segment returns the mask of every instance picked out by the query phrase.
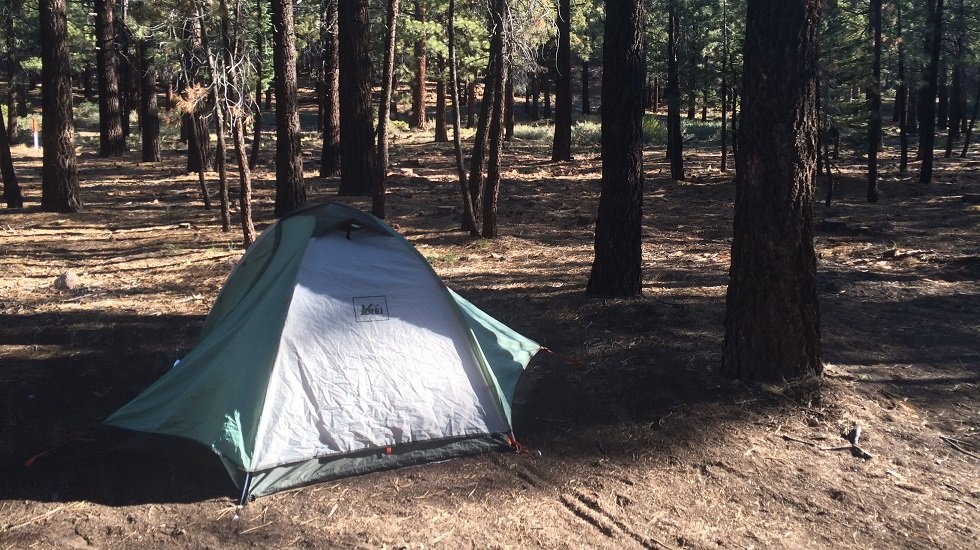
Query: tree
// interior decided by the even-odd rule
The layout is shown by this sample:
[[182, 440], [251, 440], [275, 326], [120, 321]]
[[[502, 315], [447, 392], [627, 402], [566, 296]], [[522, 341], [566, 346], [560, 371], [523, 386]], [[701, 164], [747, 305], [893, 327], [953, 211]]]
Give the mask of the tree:
[[6, 59], [8, 80], [7, 97], [7, 126], [8, 144], [19, 144], [18, 117], [18, 111], [25, 100], [22, 91], [22, 69], [17, 46], [15, 23], [21, 17], [22, 0], [6, 0], [5, 20], [4, 24], [5, 28]]
[[21, 190], [19, 186], [13, 164], [7, 132], [4, 125], [3, 116], [0, 116], [0, 176], [2, 176], [3, 190], [3, 198], [7, 208], [23, 208], [23, 200]]
[[641, 247], [643, 182], [642, 159], [642, 122], [644, 97], [645, 67], [643, 51], [643, 0], [607, 1], [604, 38], [601, 106], [602, 118], [601, 140], [602, 172], [601, 191], [595, 233], [595, 255], [586, 289], [589, 295], [626, 297], [639, 296], [642, 290]]
[[668, 75], [666, 92], [668, 108], [668, 119], [667, 154], [671, 167], [671, 177], [675, 180], [684, 180], [683, 157], [683, 146], [680, 115], [679, 60], [678, 44], [679, 22], [677, 11], [676, 0], [669, 0], [668, 9], [668, 32], [667, 61]]
[[[415, 129], [423, 129], [427, 128], [426, 103], [426, 74], [427, 70], [426, 37], [421, 34], [416, 39], [414, 44], [415, 78], [412, 88], [412, 108], [408, 126]], [[424, 23], [426, 19], [426, 12], [423, 0], [414, 0], [414, 20], [420, 23]]]
[[142, 126], [142, 162], [159, 162], [161, 159], [159, 133], [160, 129], [160, 121], [158, 113], [156, 86], [157, 73], [154, 63], [153, 40], [145, 38], [140, 42], [141, 63], [140, 61], [141, 75], [140, 118]]
[[920, 151], [922, 155], [919, 177], [919, 183], [926, 184], [931, 182], [934, 157], [934, 153], [936, 122], [936, 100], [939, 74], [939, 63], [942, 41], [943, 0], [929, 0], [929, 19], [931, 24], [930, 43], [930, 57], [927, 69], [927, 80], [922, 100], [923, 112], [920, 118]]
[[306, 202], [306, 193], [303, 184], [303, 172], [298, 109], [295, 37], [292, 0], [274, 0], [272, 12], [273, 38], [273, 57], [275, 77], [276, 109], [276, 181], [275, 216], [281, 218]]
[[371, 72], [369, 0], [340, 1], [338, 6], [339, 26], [340, 114], [341, 148], [341, 179], [339, 189], [339, 195], [370, 196], [374, 188], [375, 161], [371, 104]]
[[97, 59], [97, 73], [99, 93], [99, 114], [100, 140], [99, 155], [105, 157], [122, 156], [125, 152], [126, 146], [122, 123], [122, 114], [120, 102], [119, 76], [115, 24], [115, 16], [116, 4], [114, 0], [95, 0], [94, 9], [96, 15], [95, 24]]
[[822, 371], [812, 218], [813, 181], [816, 153], [816, 116], [817, 34], [820, 0], [749, 0], [747, 4], [739, 149], [736, 159], [736, 199], [729, 285], [726, 300], [725, 334], [722, 363], [723, 371], [742, 379], [779, 381], [818, 375]]
[[340, 172], [341, 152], [340, 134], [338, 36], [338, 17], [337, 10], [338, 0], [325, 0], [323, 30], [322, 36], [323, 50], [322, 74], [323, 84], [321, 89], [324, 96], [322, 100], [324, 117], [323, 121], [320, 166], [320, 177], [336, 176]]
[[67, 29], [67, 13], [65, 0], [41, 0], [39, 6], [42, 71], [42, 133], [43, 145], [41, 210], [49, 212], [73, 213], [79, 211], [82, 206], [77, 172], [77, 164], [74, 145], [73, 111]]
[[[253, 139], [249, 157], [249, 169], [254, 170], [257, 165], [261, 144], [262, 120], [262, 93], [264, 89], [263, 71], [265, 56], [265, 34], [264, 29], [265, 17], [263, 11], [264, 0], [255, 0], [256, 6], [256, 25], [257, 29], [256, 36], [255, 75], [255, 98], [253, 110]], [[330, 0], [326, 0], [327, 4], [329, 10]]]
[[378, 141], [377, 140], [378, 170], [374, 191], [372, 195], [372, 214], [381, 219], [385, 218], [385, 205], [386, 179], [389, 162], [389, 147], [388, 132], [390, 117], [389, 105], [391, 104], [393, 83], [396, 25], [399, 4], [399, 0], [387, 0], [387, 10], [383, 78], [381, 94], [382, 98], [379, 108]]
[[475, 234], [477, 223], [466, 172], [463, 160], [461, 140], [461, 120], [459, 90], [460, 89], [457, 68], [457, 61], [455, 31], [456, 22], [455, 13], [455, 0], [449, 0], [447, 13], [449, 69], [450, 73], [450, 81], [453, 115], [452, 121], [455, 164], [463, 207], [462, 224], [464, 229], [468, 229], [471, 234]]
[[572, 159], [571, 150], [572, 103], [570, 31], [571, 19], [570, 0], [559, 0], [558, 26], [558, 41], [557, 58], [555, 115], [552, 162], [570, 161]]
[[512, 20], [508, 0], [492, 0], [490, 14], [494, 31], [491, 37], [490, 54], [490, 70], [488, 76], [488, 86], [493, 88], [492, 101], [488, 106], [484, 100], [484, 111], [489, 110], [488, 144], [489, 148], [486, 179], [483, 186], [482, 201], [482, 228], [480, 233], [483, 238], [493, 238], [497, 236], [497, 207], [500, 185], [500, 168], [502, 155], [506, 81], [508, 77], [509, 63], [508, 43]]
[[882, 123], [881, 108], [881, 76], [882, 36], [881, 27], [882, 5], [881, 0], [870, 0], [870, 19], [873, 50], [872, 78], [868, 88], [869, 125], [868, 130], [868, 174], [867, 201], [873, 203], [878, 201], [878, 154], [881, 144]]

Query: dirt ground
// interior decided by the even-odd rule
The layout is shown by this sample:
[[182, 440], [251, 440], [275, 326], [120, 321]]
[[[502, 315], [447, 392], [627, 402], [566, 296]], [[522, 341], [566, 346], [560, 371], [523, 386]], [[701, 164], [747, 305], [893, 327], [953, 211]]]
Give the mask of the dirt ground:
[[[144, 388], [191, 349], [212, 301], [241, 252], [238, 232], [222, 233], [215, 210], [206, 212], [172, 142], [162, 164], [137, 163], [138, 151], [119, 161], [94, 158], [92, 147], [82, 147], [81, 172], [84, 213], [61, 216], [37, 211], [39, 155], [21, 146], [14, 153], [30, 208], [0, 213], [0, 548], [321, 548], [325, 547], [766, 548], [977, 548], [980, 532], [980, 208], [961, 198], [978, 192], [980, 161], [939, 158], [935, 183], [924, 187], [896, 174], [894, 158], [884, 159], [881, 203], [866, 204], [860, 159], [843, 160], [837, 199], [832, 207], [815, 206], [826, 379], [820, 389], [791, 395], [785, 388], [734, 383], [718, 374], [732, 215], [732, 177], [717, 171], [717, 148], [688, 151], [689, 182], [670, 181], [661, 148], [646, 153], [644, 298], [633, 300], [591, 300], [583, 292], [591, 259], [592, 222], [598, 197], [598, 158], [581, 150], [571, 164], [551, 164], [546, 142], [515, 142], [509, 149], [500, 204], [500, 239], [472, 240], [435, 207], [457, 204], [450, 147], [403, 135], [394, 147], [389, 220], [417, 246], [451, 287], [516, 330], [583, 363], [579, 366], [545, 353], [532, 363], [519, 390], [514, 414], [517, 436], [543, 455], [489, 454], [329, 482], [259, 499], [236, 512], [236, 491], [216, 459], [206, 449], [112, 432], [97, 423]], [[273, 175], [268, 164], [258, 171], [257, 218], [262, 227], [271, 223]], [[337, 181], [316, 179], [314, 158], [306, 159], [312, 201], [334, 200]], [[55, 288], [56, 278], [67, 271], [78, 277], [71, 289]], [[858, 452], [843, 437], [857, 425], [862, 429]]]

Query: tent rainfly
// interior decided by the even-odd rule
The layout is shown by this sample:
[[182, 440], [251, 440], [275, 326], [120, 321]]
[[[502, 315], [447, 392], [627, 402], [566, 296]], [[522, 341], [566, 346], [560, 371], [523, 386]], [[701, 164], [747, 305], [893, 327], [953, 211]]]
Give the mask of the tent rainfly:
[[218, 455], [245, 499], [323, 480], [487, 451], [512, 444], [511, 405], [518, 378], [540, 346], [503, 325], [446, 287], [425, 260], [409, 242], [380, 220], [353, 208], [333, 203], [306, 208], [286, 217], [264, 231], [232, 271], [205, 322], [197, 347], [171, 370], [105, 421], [113, 427], [188, 438], [208, 446]]

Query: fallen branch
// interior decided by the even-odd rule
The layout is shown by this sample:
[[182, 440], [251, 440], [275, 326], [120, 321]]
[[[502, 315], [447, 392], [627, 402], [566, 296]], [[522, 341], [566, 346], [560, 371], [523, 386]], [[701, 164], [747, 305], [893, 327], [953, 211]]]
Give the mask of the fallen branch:
[[267, 523], [247, 529], [240, 532], [239, 535], [243, 535], [250, 532], [254, 531], [272, 524], [274, 522], [270, 521]]
[[975, 459], [980, 460], [980, 456], [965, 449], [959, 445], [955, 439], [945, 436], [940, 435], [940, 438], [954, 449], [962, 453]]

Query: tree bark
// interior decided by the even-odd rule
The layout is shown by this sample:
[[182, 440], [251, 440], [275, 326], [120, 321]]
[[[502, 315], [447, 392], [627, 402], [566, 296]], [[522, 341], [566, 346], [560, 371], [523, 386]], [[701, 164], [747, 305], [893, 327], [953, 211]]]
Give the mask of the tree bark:
[[387, 0], [387, 11], [384, 60], [381, 102], [379, 106], [379, 116], [377, 150], [378, 158], [378, 172], [372, 200], [372, 214], [381, 219], [385, 218], [385, 207], [386, 179], [389, 162], [389, 147], [388, 132], [390, 116], [390, 105], [392, 100], [394, 65], [396, 24], [399, 5], [399, 0]]
[[590, 86], [590, 71], [591, 69], [589, 60], [583, 58], [582, 63], [582, 75], [581, 104], [582, 114], [587, 115], [591, 114], [591, 107], [589, 90]]
[[0, 116], [0, 176], [2, 176], [3, 188], [3, 198], [7, 208], [23, 208], [24, 204], [21, 189], [18, 183], [14, 168], [10, 149], [10, 145], [2, 116]]
[[323, 64], [324, 78], [323, 89], [324, 117], [322, 133], [322, 143], [320, 165], [320, 177], [329, 177], [339, 175], [341, 162], [339, 87], [338, 42], [337, 8], [338, 0], [327, 0], [325, 8], [326, 12], [326, 20], [323, 44]]
[[899, 172], [903, 174], [907, 173], [908, 157], [908, 142], [910, 103], [909, 84], [906, 63], [906, 52], [903, 34], [903, 23], [901, 7], [901, 3], [896, 3], [896, 16], [898, 51], [898, 73], [899, 87], [896, 97], [900, 138], [900, 155]]
[[[426, 98], [427, 61], [425, 37], [419, 37], [414, 44], [414, 56], [416, 65], [415, 80], [412, 89], [412, 107], [410, 119], [410, 127], [414, 129], [427, 129]], [[426, 21], [425, 7], [422, 0], [414, 0], [414, 19], [421, 24]]]
[[265, 36], [263, 6], [265, 0], [256, 0], [256, 43], [257, 54], [255, 58], [256, 79], [255, 96], [255, 103], [253, 107], [253, 137], [248, 166], [250, 170], [255, 170], [261, 146], [262, 120], [262, 103], [264, 59], [265, 53]]
[[666, 94], [668, 107], [668, 120], [667, 124], [668, 132], [667, 155], [670, 162], [672, 179], [680, 181], [684, 179], [683, 156], [683, 146], [681, 130], [680, 108], [679, 73], [678, 44], [679, 22], [676, 10], [675, 0], [670, 0], [668, 8], [668, 43], [667, 58], [668, 73]]
[[303, 183], [303, 172], [300, 129], [298, 110], [295, 38], [292, 0], [273, 0], [272, 15], [276, 104], [276, 179], [275, 216], [281, 218], [306, 203], [306, 193]]
[[8, 138], [8, 146], [20, 143], [19, 136], [19, 128], [18, 111], [24, 100], [21, 90], [21, 81], [23, 77], [16, 38], [14, 19], [20, 19], [22, 7], [22, 0], [6, 0], [5, 29], [7, 72], [8, 77], [7, 102], [8, 107], [7, 114], [7, 126], [6, 131]]
[[489, 158], [487, 164], [487, 175], [482, 198], [482, 224], [481, 237], [494, 239], [497, 235], [497, 204], [500, 186], [500, 172], [503, 138], [503, 125], [505, 98], [505, 90], [508, 68], [508, 33], [510, 14], [507, 0], [493, 0], [491, 11], [495, 32], [491, 38], [490, 56], [491, 60], [491, 69], [487, 87], [493, 89], [492, 104], [487, 106], [485, 97], [484, 110], [491, 110], [488, 133]]
[[869, 15], [872, 33], [873, 50], [872, 65], [872, 80], [868, 88], [869, 125], [868, 130], [868, 160], [867, 201], [873, 203], [878, 202], [878, 153], [881, 145], [882, 133], [881, 98], [881, 60], [882, 48], [881, 39], [882, 35], [881, 30], [882, 0], [870, 0], [870, 11]]
[[571, 147], [572, 103], [571, 62], [570, 37], [571, 0], [558, 0], [558, 40], [556, 86], [556, 103], [552, 157], [552, 162], [563, 162], [572, 160]]
[[142, 162], [159, 162], [161, 158], [159, 134], [160, 122], [158, 111], [156, 88], [157, 73], [153, 60], [153, 41], [145, 37], [140, 43], [141, 63], [142, 92], [140, 97], [141, 121]]
[[79, 211], [82, 205], [77, 172], [77, 163], [74, 145], [73, 111], [67, 25], [67, 12], [65, 0], [40, 0], [39, 6], [42, 70], [42, 141], [43, 145], [41, 210], [48, 212], [72, 213]]
[[454, 154], [461, 199], [463, 206], [462, 226], [470, 230], [472, 236], [476, 236], [477, 221], [469, 191], [466, 171], [464, 166], [461, 139], [461, 120], [459, 90], [460, 89], [457, 68], [457, 61], [455, 43], [455, 0], [449, 0], [447, 14], [449, 66], [452, 104], [453, 112], [453, 134]]
[[603, 62], [601, 103], [602, 125], [601, 135], [602, 171], [601, 189], [594, 241], [595, 255], [586, 289], [587, 294], [595, 296], [631, 297], [642, 295], [642, 253], [641, 248], [643, 181], [642, 149], [643, 85], [645, 81], [645, 62], [643, 54], [643, 0], [632, 0], [628, 2], [607, 2], [604, 29]]
[[[512, 70], [508, 69], [507, 79], [505, 87], [505, 100], [504, 123], [505, 126], [504, 139], [507, 143], [513, 141], [514, 136], [515, 118], [515, 97], [513, 83], [513, 75]], [[508, 62], [510, 68], [513, 64], [510, 59]]]
[[365, 0], [351, 0], [338, 2], [339, 24], [340, 105], [341, 143], [341, 179], [339, 189], [339, 195], [370, 196], [373, 188], [375, 157], [373, 143], [373, 130], [371, 100], [371, 74], [369, 1]]
[[97, 72], [99, 95], [99, 109], [100, 139], [99, 156], [106, 157], [122, 156], [125, 152], [126, 146], [122, 123], [116, 38], [114, 21], [116, 4], [114, 0], [95, 0], [94, 9], [95, 15], [95, 28], [97, 55]]
[[978, 80], [976, 90], [974, 95], [973, 108], [972, 114], [966, 128], [964, 140], [964, 145], [960, 155], [961, 158], [965, 158], [969, 149], [973, 132], [973, 129], [980, 111], [980, 80]]
[[919, 177], [919, 183], [926, 184], [931, 182], [933, 169], [936, 122], [936, 98], [939, 74], [939, 65], [942, 37], [943, 0], [930, 0], [930, 20], [931, 32], [929, 37], [931, 45], [930, 58], [927, 70], [927, 82], [922, 103], [924, 107], [922, 116], [920, 120], [921, 127], [920, 134], [920, 151], [922, 155]]
[[815, 117], [819, 0], [750, 0], [747, 5], [739, 150], [737, 157], [735, 215], [730, 274], [727, 296], [722, 367], [725, 372], [742, 379], [777, 381], [798, 379], [822, 373], [818, 303], [816, 289], [816, 263], [812, 225], [813, 180], [816, 152], [816, 122]]
[[437, 100], [436, 107], [435, 136], [434, 141], [438, 143], [443, 143], [449, 141], [446, 119], [446, 82], [445, 78], [438, 78], [436, 85], [436, 90]]
[[[235, 95], [234, 99], [237, 107], [228, 109], [231, 125], [234, 147], [239, 174], [239, 205], [240, 223], [243, 234], [243, 248], [248, 248], [256, 239], [256, 232], [254, 227], [251, 203], [252, 186], [250, 169], [246, 149], [243, 119], [245, 115], [244, 104], [245, 98], [241, 91], [240, 82], [235, 60], [238, 54], [238, 36], [233, 40], [231, 35], [228, 9], [226, 0], [220, 0], [219, 4], [221, 12], [222, 55], [228, 76], [229, 88]], [[235, 14], [235, 22], [240, 16], [241, 3], [236, 1]], [[236, 32], [240, 32], [239, 28], [236, 24]]]

